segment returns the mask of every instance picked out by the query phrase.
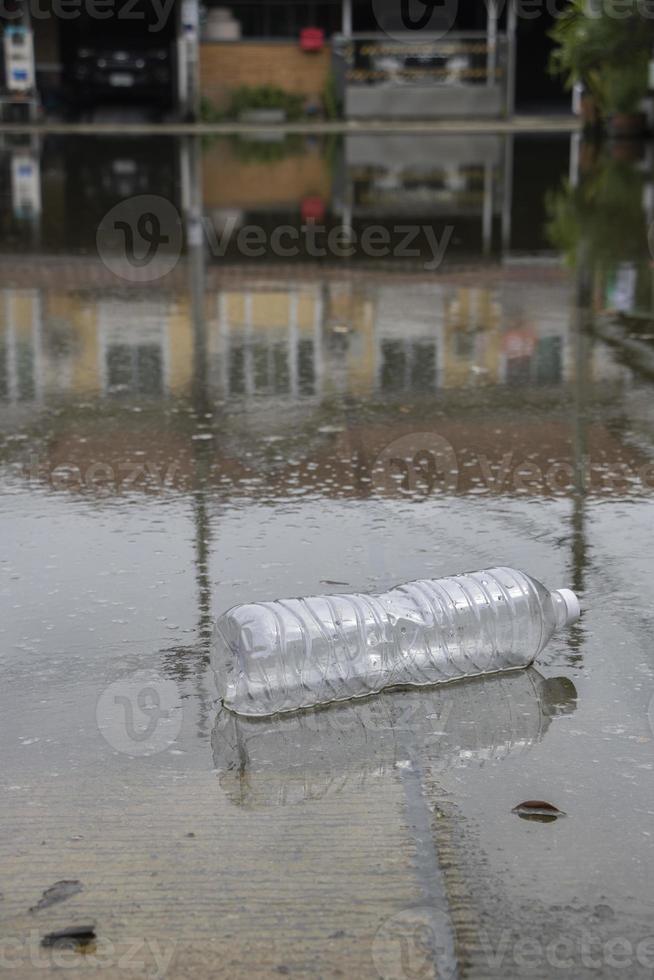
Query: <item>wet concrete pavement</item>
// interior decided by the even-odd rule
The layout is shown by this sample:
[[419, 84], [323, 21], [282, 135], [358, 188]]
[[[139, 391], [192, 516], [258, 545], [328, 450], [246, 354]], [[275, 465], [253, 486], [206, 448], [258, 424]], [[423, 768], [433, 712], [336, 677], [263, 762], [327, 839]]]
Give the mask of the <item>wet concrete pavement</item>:
[[[17, 978], [65, 968], [99, 977], [521, 977], [648, 977], [654, 964], [651, 887], [653, 666], [651, 647], [653, 454], [651, 377], [620, 336], [647, 347], [654, 336], [647, 206], [652, 160], [588, 148], [568, 137], [434, 142], [422, 156], [415, 142], [258, 144], [63, 140], [5, 146], [0, 218], [0, 480], [0, 650], [4, 762], [0, 969]], [[380, 590], [400, 581], [500, 563], [522, 568], [553, 587], [570, 586], [582, 596], [583, 620], [551, 643], [528, 673], [430, 691], [393, 692], [375, 700], [257, 724], [221, 713], [207, 659], [213, 618], [237, 601], [329, 591]], [[350, 223], [358, 230], [412, 223], [454, 229], [441, 266], [431, 271], [428, 237], [413, 256], [327, 256], [274, 254], [272, 232], [312, 221], [328, 229]], [[149, 281], [104, 246], [97, 229], [112, 206], [146, 192], [171, 202], [186, 236], [166, 273]], [[229, 223], [263, 228], [264, 254], [244, 255], [232, 238], [223, 257], [213, 247]], [[511, 809], [526, 800], [547, 800], [565, 814], [550, 822], [522, 819]], [[67, 949], [41, 946], [43, 936], [73, 926], [95, 932]], [[14, 176], [17, 160], [38, 162], [40, 202]], [[33, 912], [43, 893], [59, 881], [79, 881], [82, 889]]]

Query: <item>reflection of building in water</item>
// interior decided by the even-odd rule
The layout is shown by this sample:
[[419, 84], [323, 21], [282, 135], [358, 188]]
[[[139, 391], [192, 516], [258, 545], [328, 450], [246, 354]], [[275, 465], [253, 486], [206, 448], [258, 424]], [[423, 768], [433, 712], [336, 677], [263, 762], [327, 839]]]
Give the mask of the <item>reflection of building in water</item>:
[[277, 141], [258, 142], [235, 138], [215, 141], [205, 148], [202, 159], [203, 203], [205, 210], [218, 228], [223, 215], [245, 212], [264, 214], [268, 212], [278, 213], [290, 210], [299, 211], [299, 202], [305, 198], [317, 196], [327, 203], [331, 195], [331, 177], [329, 160], [321, 144], [297, 136]]
[[0, 291], [0, 401], [11, 402], [33, 402], [40, 398], [43, 388], [43, 369], [41, 293], [37, 290], [7, 290]]
[[51, 395], [69, 392], [95, 392], [107, 395], [136, 394], [157, 397], [170, 392], [182, 393], [189, 383], [192, 360], [192, 334], [186, 305], [171, 297], [139, 298], [135, 293], [127, 301], [108, 293], [99, 297], [77, 293], [6, 288], [0, 291], [0, 399], [20, 401], [34, 400], [44, 391]]
[[138, 304], [138, 328], [135, 329], [135, 305], [125, 300], [99, 300], [97, 305], [98, 351], [100, 375], [104, 392], [114, 395], [124, 392], [158, 396], [169, 388], [170, 360], [170, 332], [166, 304], [160, 301], [152, 301]]
[[320, 289], [309, 289], [221, 291], [216, 299], [217, 318], [212, 337], [212, 380], [224, 395], [244, 396], [261, 395], [312, 396], [320, 393], [323, 313], [323, 297]]
[[445, 358], [446, 368], [445, 387], [458, 387], [466, 384], [474, 374], [481, 375], [488, 379], [496, 380], [500, 377], [501, 307], [494, 291], [473, 287], [451, 291], [445, 301], [445, 311], [447, 347]]
[[[441, 291], [413, 289], [403, 287], [383, 286], [377, 291], [374, 299], [375, 335], [375, 385], [387, 392], [412, 391], [416, 392], [433, 390], [441, 386], [444, 354], [443, 343], [444, 320]], [[413, 294], [409, 300], [408, 291]]]
[[[504, 137], [493, 134], [483, 135], [395, 136], [391, 134], [356, 134], [345, 137], [344, 163], [340, 181], [335, 182], [335, 209], [345, 223], [357, 225], [377, 221], [401, 229], [408, 220], [428, 224], [439, 230], [449, 221], [456, 226], [456, 241], [469, 251], [488, 253], [493, 245], [495, 220], [501, 218], [504, 240], [508, 240], [510, 229], [511, 194], [505, 178], [508, 168], [507, 161], [511, 148]], [[417, 237], [408, 247], [425, 246]], [[447, 249], [458, 247], [452, 240]]]
[[215, 317], [210, 328], [211, 386], [224, 396], [283, 396], [306, 399], [335, 391], [354, 393], [369, 388], [374, 372], [374, 303], [364, 294], [341, 283], [319, 283], [238, 290], [221, 290], [215, 300]]
[[0, 226], [9, 240], [16, 236], [21, 242], [38, 241], [42, 208], [41, 167], [41, 148], [39, 136], [0, 134], [0, 182], [7, 191], [3, 204], [6, 200], [6, 207], [0, 207]]
[[[286, 282], [239, 288], [219, 288], [206, 298], [209, 388], [219, 397], [310, 401], [336, 394], [362, 395], [375, 389], [388, 395], [461, 388], [470, 384], [555, 385], [574, 380], [575, 370], [568, 340], [568, 289], [563, 280], [519, 289], [512, 281], [475, 286], [443, 278], [443, 282], [391, 282], [365, 277], [354, 280]], [[5, 400], [33, 400], [43, 392], [92, 391], [115, 397], [133, 394], [154, 397], [187, 392], [193, 373], [193, 333], [187, 296], [164, 291], [119, 297], [110, 292], [94, 293], [6, 288], [0, 294], [0, 396]], [[624, 371], [597, 345], [591, 353], [590, 376], [609, 380]]]

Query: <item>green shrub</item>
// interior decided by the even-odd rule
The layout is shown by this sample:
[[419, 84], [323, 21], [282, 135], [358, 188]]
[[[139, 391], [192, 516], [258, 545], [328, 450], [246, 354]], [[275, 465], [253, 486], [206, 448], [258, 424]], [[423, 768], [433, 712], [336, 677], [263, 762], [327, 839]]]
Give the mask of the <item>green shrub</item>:
[[301, 118], [304, 112], [304, 96], [296, 93], [291, 93], [274, 86], [264, 86], [256, 87], [242, 86], [232, 92], [227, 114], [231, 118], [237, 118], [241, 113], [249, 110], [270, 109], [280, 109], [284, 111], [287, 119], [292, 120]]
[[641, 100], [647, 93], [649, 56], [654, 40], [654, 24], [642, 15], [640, 0], [621, 0], [620, 17], [611, 14], [604, 3], [599, 11], [590, 12], [586, 0], [573, 0], [569, 8], [557, 21], [550, 35], [556, 43], [550, 62], [550, 71], [563, 77], [568, 88], [579, 82], [593, 96], [600, 111], [604, 113], [630, 113], [636, 111]]

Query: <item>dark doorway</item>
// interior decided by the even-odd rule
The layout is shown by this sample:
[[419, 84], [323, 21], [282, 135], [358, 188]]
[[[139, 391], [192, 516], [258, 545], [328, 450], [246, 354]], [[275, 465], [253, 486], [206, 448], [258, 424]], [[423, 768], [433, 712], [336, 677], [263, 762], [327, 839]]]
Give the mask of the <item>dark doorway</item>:
[[550, 111], [563, 112], [570, 109], [571, 99], [570, 93], [565, 91], [561, 80], [551, 75], [548, 69], [550, 56], [554, 44], [549, 34], [555, 22], [554, 15], [541, 9], [538, 16], [532, 19], [523, 17], [518, 17], [517, 42], [516, 93], [516, 107], [518, 111], [546, 112]]

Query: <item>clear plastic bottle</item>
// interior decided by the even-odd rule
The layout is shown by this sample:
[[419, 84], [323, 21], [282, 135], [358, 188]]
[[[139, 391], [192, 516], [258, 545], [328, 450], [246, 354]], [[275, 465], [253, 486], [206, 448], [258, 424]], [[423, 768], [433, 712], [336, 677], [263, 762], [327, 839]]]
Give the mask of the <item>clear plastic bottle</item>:
[[228, 610], [217, 620], [211, 657], [221, 698], [226, 707], [242, 715], [263, 716], [368, 695], [396, 685], [422, 686], [528, 666], [557, 630], [574, 622], [580, 614], [576, 594], [566, 589], [551, 591], [525, 573], [502, 567], [441, 579], [415, 581], [378, 595], [330, 595], [243, 604]]

